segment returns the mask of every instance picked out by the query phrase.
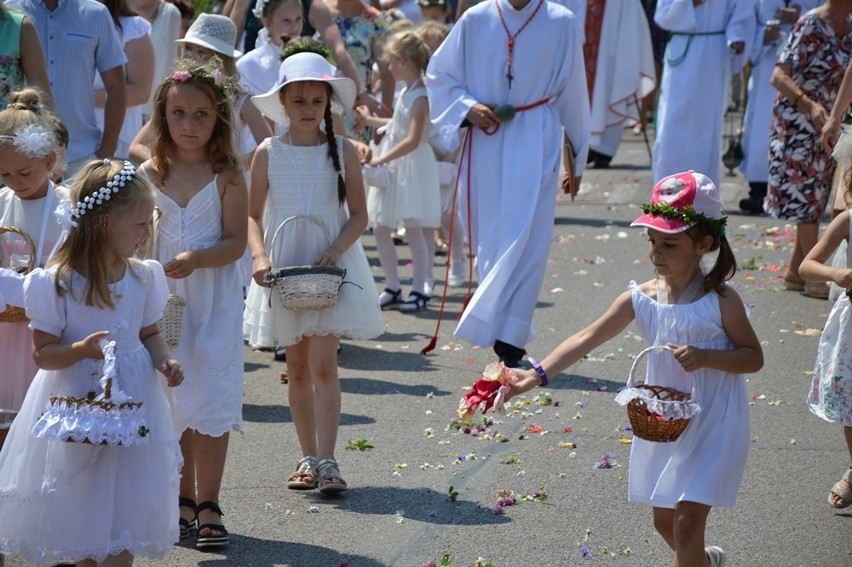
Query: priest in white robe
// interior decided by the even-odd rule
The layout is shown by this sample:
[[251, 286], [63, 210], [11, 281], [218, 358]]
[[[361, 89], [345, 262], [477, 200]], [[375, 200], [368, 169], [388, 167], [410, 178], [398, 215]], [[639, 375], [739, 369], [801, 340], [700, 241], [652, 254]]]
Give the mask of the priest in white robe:
[[[750, 54], [752, 67], [748, 87], [748, 100], [744, 120], [744, 136], [743, 140], [744, 156], [740, 169], [750, 185], [749, 197], [740, 201], [740, 209], [748, 213], [763, 214], [763, 202], [767, 192], [769, 168], [769, 143], [772, 106], [778, 92], [770, 83], [770, 77], [792, 26], [800, 16], [822, 4], [822, 0], [798, 0], [791, 4], [789, 0], [757, 0], [756, 11], [756, 31]], [[774, 21], [773, 25], [766, 25]]]
[[655, 182], [668, 175], [687, 170], [701, 171], [716, 182], [720, 182], [723, 117], [732, 73], [741, 71], [754, 37], [756, 24], [753, 0], [659, 0], [655, 14], [656, 24], [673, 33], [666, 50], [657, 119], [657, 128], [652, 163]]
[[594, 158], [595, 167], [606, 167], [616, 153], [625, 127], [631, 127], [639, 122], [640, 101], [656, 88], [656, 75], [650, 29], [640, 0], [608, 0], [605, 5], [600, 31], [595, 73], [591, 96], [591, 150], [589, 158]]
[[[552, 232], [563, 143], [563, 130], [572, 144], [576, 177], [583, 174], [589, 139], [589, 108], [580, 34], [573, 14], [562, 6], [546, 0], [489, 0], [467, 10], [431, 59], [426, 76], [432, 122], [447, 142], [458, 138], [457, 131], [466, 119], [471, 123], [471, 158], [462, 157], [459, 204], [476, 262], [479, 284], [454, 333], [466, 340], [480, 346], [492, 345], [505, 364], [518, 365], [533, 334], [533, 313], [543, 281]], [[508, 104], [520, 109], [513, 118], [500, 120], [489, 107]]]

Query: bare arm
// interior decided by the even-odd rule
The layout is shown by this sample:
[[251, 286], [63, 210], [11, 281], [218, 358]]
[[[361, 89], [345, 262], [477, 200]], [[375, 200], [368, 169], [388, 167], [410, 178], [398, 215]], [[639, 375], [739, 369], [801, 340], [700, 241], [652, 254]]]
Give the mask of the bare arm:
[[99, 340], [108, 336], [109, 331], [102, 331], [94, 333], [82, 340], [69, 344], [62, 344], [60, 337], [38, 330], [33, 330], [33, 357], [36, 364], [39, 368], [49, 370], [58, 370], [67, 368], [85, 359], [103, 359], [103, 354], [99, 345]]
[[252, 103], [250, 97], [246, 97], [244, 102], [240, 110], [240, 118], [249, 128], [255, 141], [259, 145], [265, 139], [273, 135], [273, 132], [268, 121], [263, 116], [259, 109]]
[[132, 162], [139, 164], [143, 163], [151, 158], [151, 151], [148, 145], [149, 143], [150, 120], [144, 124], [131, 143], [129, 150], [129, 157]]
[[30, 85], [36, 87], [40, 92], [42, 103], [49, 109], [54, 110], [53, 97], [48, 74], [46, 68], [43, 50], [34, 26], [28, 17], [24, 17], [22, 22], [20, 44], [21, 63], [26, 81]]
[[419, 97], [415, 101], [412, 107], [410, 127], [405, 136], [399, 143], [391, 148], [384, 154], [373, 159], [370, 165], [377, 166], [385, 164], [393, 160], [404, 156], [415, 150], [420, 144], [425, 125], [428, 121], [429, 109], [426, 97]]
[[336, 63], [344, 75], [354, 81], [356, 86], [356, 92], [361, 93], [363, 85], [354, 63], [346, 48], [339, 30], [332, 17], [331, 12], [327, 5], [321, 1], [313, 1], [310, 6], [308, 17], [310, 23], [319, 33], [325, 44], [330, 47]]
[[821, 138], [823, 145], [827, 151], [831, 151], [836, 143], [842, 117], [845, 112], [852, 103], [852, 61], [851, 59], [845, 71], [843, 79], [833, 106], [826, 122], [821, 131]]
[[770, 83], [801, 112], [809, 116], [813, 125], [816, 130], [820, 131], [824, 125], [828, 117], [826, 110], [822, 105], [809, 98], [796, 83], [791, 76], [792, 68], [788, 63], [776, 64], [770, 79]]
[[255, 281], [258, 285], [267, 286], [265, 279], [271, 267], [267, 251], [265, 250], [263, 221], [268, 193], [268, 146], [265, 142], [259, 146], [255, 152], [251, 163], [248, 205], [248, 244], [253, 260], [252, 274]]
[[179, 363], [173, 359], [164, 339], [160, 333], [156, 323], [140, 329], [140, 340], [148, 351], [152, 359], [155, 368], [164, 374], [167, 379], [168, 386], [173, 387], [177, 386], [183, 381], [183, 371]]
[[[152, 41], [149, 35], [129, 41], [124, 49], [128, 62], [125, 67], [126, 95], [126, 103], [128, 107], [142, 104], [146, 102], [150, 96], [153, 84], [154, 70], [154, 49]], [[103, 107], [106, 99], [105, 91], [95, 91], [95, 98], [96, 106]]]
[[118, 139], [124, 118], [126, 103], [126, 95], [125, 76], [123, 66], [118, 66], [100, 73], [105, 87], [106, 99], [104, 106], [104, 128], [100, 146], [95, 153], [96, 157], [100, 159], [113, 157], [117, 146]]
[[806, 256], [799, 268], [800, 275], [808, 281], [831, 281], [844, 288], [852, 288], [852, 270], [845, 268], [836, 268], [827, 264], [831, 255], [835, 251], [842, 241], [849, 239], [848, 225], [849, 221], [849, 213], [847, 209], [837, 216], [826, 229], [823, 235]]
[[237, 29], [235, 48], [237, 48], [237, 46], [242, 37], [244, 30], [247, 17], [248, 8], [250, 4], [250, 0], [228, 0], [223, 9], [223, 14], [233, 21]]

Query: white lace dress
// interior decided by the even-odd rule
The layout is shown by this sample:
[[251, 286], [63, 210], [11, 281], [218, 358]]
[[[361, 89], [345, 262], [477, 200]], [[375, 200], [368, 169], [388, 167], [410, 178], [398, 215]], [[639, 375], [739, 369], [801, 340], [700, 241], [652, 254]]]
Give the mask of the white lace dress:
[[[746, 465], [749, 446], [749, 412], [745, 376], [705, 368], [687, 374], [668, 351], [652, 351], [648, 357], [647, 383], [668, 386], [689, 393], [695, 384], [695, 397], [701, 409], [677, 441], [666, 443], [651, 442], [634, 437], [629, 466], [628, 500], [663, 508], [673, 508], [680, 501], [691, 501], [713, 506], [733, 506]], [[660, 304], [642, 292], [636, 282], [631, 282], [632, 300], [636, 323], [640, 333], [650, 344], [688, 344], [701, 348], [728, 350], [733, 348], [722, 325], [719, 298], [715, 292], [708, 293], [692, 303], [682, 304]]]
[[[418, 147], [413, 151], [389, 163], [391, 181], [388, 187], [369, 187], [367, 195], [368, 209], [371, 226], [380, 225], [395, 228], [404, 222], [427, 228], [441, 226], [441, 205], [440, 184], [437, 161], [429, 141], [430, 124], [427, 119]], [[394, 108], [392, 120], [389, 124], [387, 133], [380, 146], [382, 152], [397, 145], [407, 134], [411, 123], [411, 112], [414, 102], [421, 97], [426, 97], [426, 88], [420, 87], [411, 90], [405, 89], [400, 93]]]
[[[347, 209], [338, 203], [337, 174], [328, 155], [328, 144], [310, 147], [292, 146], [284, 143], [278, 138], [269, 138], [263, 142], [268, 145], [269, 159], [268, 173], [269, 187], [265, 216], [264, 241], [267, 253], [274, 268], [311, 264], [340, 233], [348, 218]], [[339, 266], [346, 270], [345, 283], [340, 288], [337, 301], [333, 308], [324, 310], [286, 310], [282, 308], [275, 291], [259, 286], [252, 280], [246, 301], [243, 332], [252, 347], [296, 344], [306, 335], [337, 335], [359, 340], [374, 338], [384, 331], [373, 277], [361, 241], [357, 241], [341, 255]], [[309, 216], [320, 225], [303, 218], [288, 222], [280, 232], [274, 248], [271, 243], [276, 230], [287, 218]], [[337, 147], [342, 151], [343, 138], [337, 136]]]
[[[852, 299], [842, 292], [837, 299], [827, 319], [820, 339], [811, 387], [808, 394], [807, 403], [811, 412], [825, 420], [841, 424], [847, 427], [852, 427], [852, 343], [850, 319], [852, 315]], [[846, 246], [846, 267], [852, 267], [852, 246]], [[850, 215], [850, 230], [852, 230], [852, 215]]]
[[[210, 436], [219, 437], [232, 429], [242, 431], [242, 416], [244, 349], [241, 326], [243, 305], [243, 274], [239, 260], [222, 267], [197, 269], [185, 279], [168, 279], [169, 290], [186, 300], [179, 344], [172, 354], [183, 366], [185, 373], [183, 384], [169, 390], [176, 427], [180, 431], [190, 428]], [[210, 248], [222, 239], [222, 203], [215, 178], [194, 195], [185, 208], [161, 191], [157, 193], [157, 205], [161, 212], [158, 229], [156, 258], [164, 265], [182, 252]]]
[[[109, 330], [116, 345], [116, 369], [121, 389], [135, 400], [143, 402], [149, 437], [147, 444], [128, 446], [93, 445], [50, 440], [33, 436], [31, 432], [52, 395], [81, 397], [98, 384], [91, 374], [101, 371], [102, 360], [87, 359], [62, 370], [38, 370], [0, 455], [0, 553], [21, 556], [41, 566], [92, 558], [102, 561], [106, 555], [128, 550], [135, 556], [163, 558], [178, 540], [177, 502], [181, 459], [177, 433], [173, 425], [162, 376], [155, 372], [151, 357], [139, 339], [139, 329], [160, 319], [168, 294], [163, 268], [154, 261], [133, 262], [121, 280], [111, 285], [116, 310], [91, 307], [67, 293], [60, 298], [54, 288], [55, 272], [38, 269], [27, 277], [24, 290], [26, 306], [34, 328], [60, 337], [63, 344], [79, 341], [96, 331]], [[86, 282], [75, 273], [71, 284], [79, 298]]]

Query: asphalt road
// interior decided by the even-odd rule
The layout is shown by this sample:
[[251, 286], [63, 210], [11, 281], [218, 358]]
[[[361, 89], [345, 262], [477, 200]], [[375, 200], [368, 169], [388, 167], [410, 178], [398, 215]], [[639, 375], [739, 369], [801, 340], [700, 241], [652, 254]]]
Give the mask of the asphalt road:
[[[345, 342], [338, 360], [344, 397], [337, 456], [351, 489], [341, 499], [286, 490], [285, 481], [300, 456], [287, 399], [287, 386], [280, 383], [271, 353], [246, 351], [244, 435], [233, 435], [220, 503], [233, 538], [227, 551], [204, 553], [182, 543], [163, 561], [137, 560], [139, 566], [420, 567], [449, 554], [452, 567], [468, 567], [482, 557], [495, 567], [601, 565], [670, 566], [671, 553], [653, 529], [650, 508], [625, 501], [630, 434], [624, 409], [613, 401], [615, 391], [625, 382], [632, 357], [644, 347], [632, 328], [553, 380], [549, 388], [533, 392], [527, 403], [477, 434], [448, 429], [462, 392], [494, 357], [490, 349], [475, 348], [451, 336], [464, 291], [452, 289], [448, 299], [448, 316], [435, 352], [424, 358], [418, 354], [435, 327], [437, 304], [419, 314], [386, 313], [386, 334], [371, 342]], [[782, 290], [781, 277], [793, 243], [791, 228], [768, 218], [739, 216], [734, 209], [746, 190], [741, 176], [722, 179], [723, 200], [730, 211], [729, 233], [741, 268], [733, 282], [751, 309], [752, 321], [765, 349], [766, 367], [748, 378], [752, 420], [750, 460], [735, 508], [711, 511], [706, 542], [726, 548], [729, 566], [835, 567], [852, 565], [852, 513], [831, 509], [825, 500], [829, 489], [850, 464], [840, 427], [811, 416], [804, 403], [822, 325], [830, 308], [829, 302]], [[598, 316], [631, 280], [652, 278], [642, 231], [628, 227], [652, 189], [644, 143], [628, 132], [611, 169], [588, 172], [577, 202], [560, 199], [546, 279], [536, 315], [537, 336], [527, 348], [538, 358]], [[513, 491], [518, 501], [495, 515], [494, 508], [500, 491]], [[376, 275], [380, 274], [371, 236], [363, 238]], [[372, 450], [346, 450], [362, 439]], [[606, 455], [611, 468], [597, 468]], [[6, 566], [28, 565], [11, 558]], [[435, 259], [441, 278], [443, 258]], [[403, 265], [408, 249], [399, 247]]]

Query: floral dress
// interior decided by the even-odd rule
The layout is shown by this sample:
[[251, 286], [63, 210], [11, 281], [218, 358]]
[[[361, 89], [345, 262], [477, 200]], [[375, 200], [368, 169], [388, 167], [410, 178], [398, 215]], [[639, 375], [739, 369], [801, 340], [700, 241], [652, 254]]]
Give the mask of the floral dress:
[[[391, 19], [384, 13], [372, 7], [365, 5], [364, 10], [360, 15], [353, 17], [345, 17], [335, 16], [335, 22], [339, 29], [346, 49], [353, 61], [362, 84], [368, 91], [372, 91], [373, 81], [373, 65], [377, 59], [373, 49], [373, 40], [387, 34]], [[369, 140], [370, 136], [366, 129], [357, 124], [356, 114], [348, 108], [343, 117], [347, 133], [365, 142]]]
[[7, 107], [11, 94], [24, 84], [24, 76], [21, 61], [20, 44], [21, 30], [24, 14], [0, 8], [0, 111]]
[[[829, 154], [818, 141], [819, 134], [808, 115], [798, 111], [791, 101], [779, 93], [774, 103], [770, 135], [768, 195], [764, 206], [767, 213], [776, 218], [796, 221], [800, 223], [817, 223], [824, 211], [831, 188], [835, 165]], [[837, 35], [831, 26], [812, 11], [801, 18], [794, 26], [778, 62], [792, 66], [790, 76], [804, 94], [830, 111], [838, 91], [845, 70], [852, 54], [852, 33]]]

